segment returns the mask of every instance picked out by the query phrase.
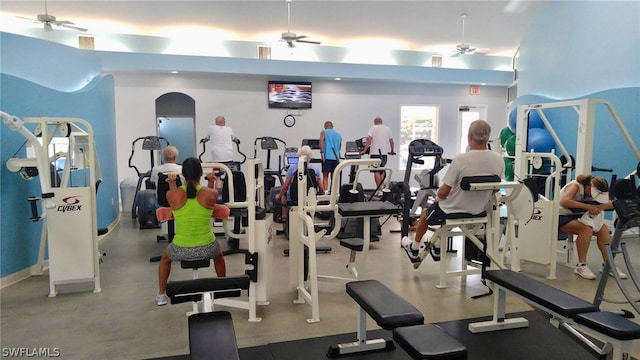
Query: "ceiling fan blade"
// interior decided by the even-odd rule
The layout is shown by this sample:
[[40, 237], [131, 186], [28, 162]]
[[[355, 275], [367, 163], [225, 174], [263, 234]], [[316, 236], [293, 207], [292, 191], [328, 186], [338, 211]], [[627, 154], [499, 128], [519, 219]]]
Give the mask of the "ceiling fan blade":
[[35, 22], [40, 22], [36, 19], [27, 17], [19, 16], [15, 16], [18, 18], [28, 20]]
[[87, 32], [88, 30], [88, 29], [72, 25], [74, 23], [66, 24], [67, 23], [60, 24], [56, 23], [58, 26], [83, 32]]
[[322, 43], [318, 41], [306, 40], [296, 40], [299, 42], [312, 44], [316, 44], [318, 45]]

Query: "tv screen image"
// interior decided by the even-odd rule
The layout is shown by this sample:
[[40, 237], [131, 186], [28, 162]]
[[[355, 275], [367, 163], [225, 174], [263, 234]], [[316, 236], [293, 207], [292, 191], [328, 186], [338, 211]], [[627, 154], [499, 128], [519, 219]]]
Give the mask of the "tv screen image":
[[287, 82], [269, 81], [268, 86], [268, 102], [270, 108], [301, 109], [308, 109], [312, 107], [312, 87], [310, 82]]

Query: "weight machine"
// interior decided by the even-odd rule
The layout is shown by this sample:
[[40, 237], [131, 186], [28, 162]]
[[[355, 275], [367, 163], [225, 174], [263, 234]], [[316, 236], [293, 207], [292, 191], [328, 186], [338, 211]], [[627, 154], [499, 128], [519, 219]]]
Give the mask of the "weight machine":
[[[515, 156], [514, 165], [514, 177], [521, 180], [534, 176], [534, 172], [545, 166], [549, 167], [550, 174], [545, 183], [545, 194], [536, 201], [534, 218], [525, 226], [520, 227], [520, 243], [519, 258], [551, 266], [548, 279], [554, 279], [555, 275], [558, 229], [557, 223], [561, 177], [566, 176], [567, 182], [573, 178], [572, 170], [577, 174], [588, 174], [596, 170], [603, 171], [609, 169], [600, 169], [592, 167], [593, 155], [592, 148], [594, 143], [596, 111], [597, 105], [603, 105], [611, 116], [636, 158], [640, 161], [640, 153], [613, 106], [608, 101], [596, 99], [585, 99], [581, 100], [541, 104], [523, 105], [518, 106], [517, 113]], [[577, 114], [577, 141], [575, 161], [558, 136], [545, 114], [544, 109], [573, 108]], [[560, 151], [560, 158], [554, 153], [536, 153], [527, 151], [528, 129], [528, 117], [530, 111], [536, 111]], [[566, 251], [560, 251], [566, 254], [566, 262], [570, 267], [575, 265], [573, 243], [570, 238]], [[540, 239], [550, 239], [547, 243]]]
[[[74, 283], [93, 282], [93, 293], [101, 292], [100, 283], [99, 264], [101, 257], [98, 248], [98, 234], [96, 208], [96, 193], [98, 185], [101, 181], [101, 172], [95, 148], [93, 128], [86, 120], [75, 118], [26, 118], [22, 120], [15, 116], [0, 112], [4, 124], [10, 129], [18, 132], [25, 137], [30, 147], [25, 158], [10, 158], [5, 165], [11, 172], [20, 172], [23, 178], [28, 179], [32, 176], [39, 176], [41, 191], [41, 197], [29, 197], [32, 214], [31, 221], [42, 221], [42, 230], [38, 258], [38, 266], [42, 272], [45, 266], [44, 254], [48, 252], [49, 281], [50, 289], [49, 298], [57, 295], [56, 286]], [[53, 187], [51, 181], [51, 162], [63, 157], [66, 158], [59, 187]], [[73, 182], [82, 180], [84, 186], [73, 186]], [[24, 126], [35, 125], [31, 131]], [[38, 214], [38, 202], [42, 213]], [[54, 176], [58, 175], [56, 170]]]

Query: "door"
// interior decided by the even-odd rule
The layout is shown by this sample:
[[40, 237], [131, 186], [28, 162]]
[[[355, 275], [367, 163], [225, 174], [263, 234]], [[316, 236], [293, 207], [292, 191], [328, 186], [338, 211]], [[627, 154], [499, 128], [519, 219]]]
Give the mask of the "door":
[[158, 136], [166, 138], [169, 143], [178, 149], [178, 163], [182, 163], [184, 159], [196, 156], [196, 146], [197, 144], [195, 130], [195, 100], [186, 94], [174, 92], [164, 94], [156, 99], [156, 125]]
[[157, 126], [158, 136], [163, 137], [172, 145], [178, 149], [178, 163], [182, 163], [185, 158], [198, 156], [196, 154], [195, 126], [193, 117], [161, 117], [163, 116], [157, 118]]
[[460, 125], [458, 129], [459, 139], [459, 152], [466, 152], [468, 144], [467, 140], [468, 130], [471, 123], [476, 120], [480, 119], [487, 120], [487, 105], [459, 105], [458, 117], [457, 122]]

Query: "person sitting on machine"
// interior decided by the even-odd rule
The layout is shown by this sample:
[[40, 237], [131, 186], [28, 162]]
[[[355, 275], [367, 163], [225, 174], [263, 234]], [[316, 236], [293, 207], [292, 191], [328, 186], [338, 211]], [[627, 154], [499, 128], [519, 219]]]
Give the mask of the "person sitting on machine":
[[[280, 192], [274, 197], [282, 203], [281, 221], [283, 222], [287, 219], [288, 213], [287, 204], [293, 202], [290, 191], [292, 182], [297, 180], [296, 176], [299, 164], [292, 164], [287, 171], [284, 184], [281, 187]], [[308, 162], [313, 156], [313, 150], [307, 145], [303, 145], [298, 151], [298, 157], [305, 155], [308, 168], [314, 172], [315, 176], [315, 180], [317, 184], [319, 193], [324, 193], [324, 186], [323, 188], [321, 173], [319, 169], [312, 165], [308, 164]]]
[[[586, 279], [597, 279], [595, 275], [586, 263], [587, 255], [592, 236], [596, 236], [598, 246], [604, 262], [607, 258], [605, 245], [610, 243], [611, 239], [608, 228], [604, 221], [603, 210], [614, 209], [608, 195], [609, 187], [605, 178], [582, 174], [577, 176], [576, 179], [566, 184], [560, 191], [559, 228], [564, 233], [576, 235], [576, 242], [578, 261], [574, 273]], [[624, 279], [628, 276], [615, 267], [621, 279]]]
[[158, 173], [182, 173], [182, 166], [177, 163], [179, 153], [177, 148], [173, 146], [169, 145], [163, 149], [163, 163], [159, 165], [154, 166], [151, 172], [150, 176], [150, 180], [153, 184], [157, 184], [158, 180]]
[[213, 173], [208, 173], [205, 177], [208, 182], [207, 187], [201, 187], [200, 182], [203, 172], [200, 161], [193, 156], [183, 161], [182, 172], [187, 184], [180, 187], [176, 186], [177, 174], [173, 173], [168, 174], [167, 181], [170, 186], [166, 196], [172, 210], [177, 231], [174, 237], [162, 254], [158, 269], [159, 290], [156, 300], [158, 306], [164, 305], [169, 301], [165, 292], [173, 261], [213, 259], [216, 272], [219, 277], [226, 277], [226, 267], [224, 258], [211, 226], [211, 218], [218, 199], [218, 194], [214, 187], [217, 179]]
[[[405, 236], [401, 242], [412, 263], [420, 262], [420, 248], [422, 239], [428, 228], [428, 222], [435, 222], [443, 220], [449, 213], [462, 213], [477, 214], [482, 213], [491, 196], [495, 191], [491, 190], [473, 191], [463, 191], [460, 187], [461, 179], [466, 176], [493, 175], [504, 177], [505, 164], [500, 154], [488, 149], [487, 144], [490, 138], [491, 130], [490, 124], [483, 120], [476, 120], [470, 124], [468, 135], [469, 151], [455, 156], [437, 191], [435, 202], [422, 212], [417, 224], [415, 240], [411, 240]], [[440, 249], [427, 243], [432, 256], [437, 262], [440, 258]]]

